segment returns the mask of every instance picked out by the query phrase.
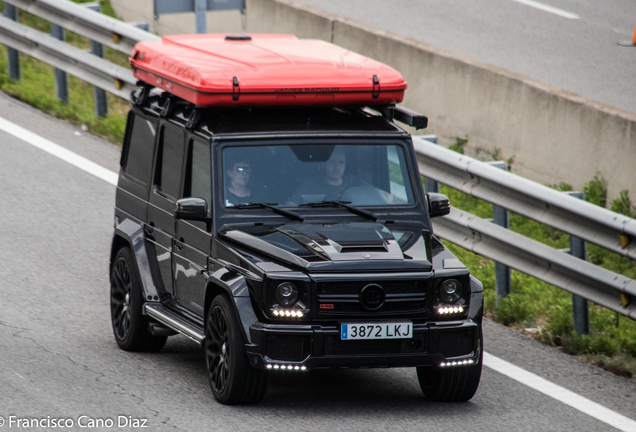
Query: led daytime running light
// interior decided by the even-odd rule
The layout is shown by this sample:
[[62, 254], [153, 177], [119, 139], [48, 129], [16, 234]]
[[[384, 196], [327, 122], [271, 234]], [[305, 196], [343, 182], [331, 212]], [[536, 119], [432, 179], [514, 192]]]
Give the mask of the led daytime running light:
[[451, 361], [447, 362], [443, 362], [439, 365], [442, 367], [457, 366], [463, 366], [470, 365], [474, 363], [474, 359], [469, 359], [467, 360]]
[[306, 366], [292, 365], [267, 364], [265, 369], [272, 370], [280, 370], [299, 371], [303, 372], [308, 370]]
[[438, 313], [441, 314], [461, 313], [463, 313], [465, 309], [461, 306], [454, 306], [452, 307], [442, 307], [438, 309]]
[[272, 313], [275, 315], [273, 316], [282, 317], [291, 317], [300, 318], [304, 316], [303, 312], [299, 310], [284, 310], [274, 309]]

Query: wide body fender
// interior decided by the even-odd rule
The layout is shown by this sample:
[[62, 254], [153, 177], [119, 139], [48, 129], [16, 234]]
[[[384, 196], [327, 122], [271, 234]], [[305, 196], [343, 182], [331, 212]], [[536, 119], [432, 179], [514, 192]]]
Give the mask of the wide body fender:
[[244, 338], [247, 344], [251, 344], [250, 327], [258, 321], [258, 319], [252, 305], [247, 281], [244, 276], [228, 268], [222, 268], [211, 274], [208, 280], [208, 286], [205, 299], [206, 313], [215, 296], [224, 293], [230, 296], [233, 304], [243, 332]]
[[110, 266], [112, 267], [112, 261], [118, 250], [123, 244], [127, 244], [131, 250], [141, 282], [144, 298], [149, 301], [155, 301], [159, 300], [159, 295], [153, 279], [150, 263], [147, 251], [143, 226], [127, 218], [115, 228], [111, 250], [111, 261]]

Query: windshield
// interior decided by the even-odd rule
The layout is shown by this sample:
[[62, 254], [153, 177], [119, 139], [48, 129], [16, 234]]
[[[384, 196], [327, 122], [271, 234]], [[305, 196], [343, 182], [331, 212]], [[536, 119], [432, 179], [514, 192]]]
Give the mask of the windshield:
[[224, 196], [224, 206], [231, 207], [254, 203], [291, 207], [295, 207], [328, 201], [338, 201], [355, 206], [413, 205], [414, 199], [402, 146], [394, 144], [337, 145], [289, 145], [228, 147], [223, 150]]

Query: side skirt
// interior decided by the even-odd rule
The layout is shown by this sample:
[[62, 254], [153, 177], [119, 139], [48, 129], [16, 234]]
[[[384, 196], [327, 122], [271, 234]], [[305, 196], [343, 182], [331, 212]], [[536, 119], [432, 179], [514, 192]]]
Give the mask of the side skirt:
[[205, 338], [205, 331], [203, 327], [191, 321], [159, 303], [146, 303], [144, 306], [145, 313], [167, 327], [180, 333], [202, 346]]

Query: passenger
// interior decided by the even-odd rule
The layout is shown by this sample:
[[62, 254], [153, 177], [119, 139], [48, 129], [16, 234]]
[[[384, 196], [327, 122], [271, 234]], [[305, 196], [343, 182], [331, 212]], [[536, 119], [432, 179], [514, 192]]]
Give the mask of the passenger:
[[232, 206], [250, 203], [255, 201], [252, 197], [252, 193], [248, 186], [250, 180], [251, 170], [251, 164], [245, 160], [240, 160], [230, 165], [231, 166], [225, 171], [229, 179], [226, 183], [225, 200], [225, 206]]
[[321, 164], [320, 173], [316, 176], [304, 180], [296, 189], [290, 198], [288, 205], [296, 205], [309, 202], [332, 201], [340, 200], [342, 194], [345, 190], [355, 186], [369, 186], [369, 184], [363, 180], [345, 176], [346, 164], [346, 156], [344, 151], [341, 147], [336, 147], [328, 161]]

